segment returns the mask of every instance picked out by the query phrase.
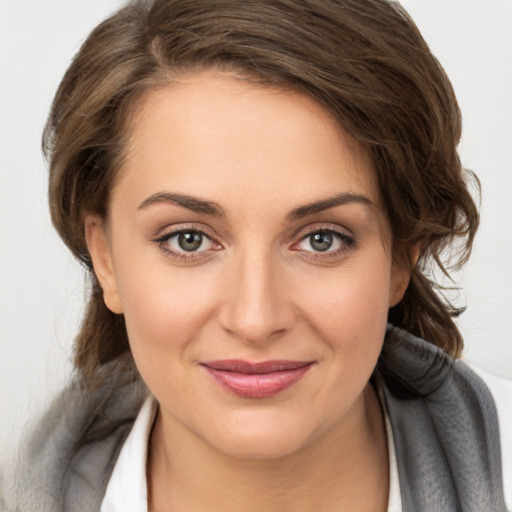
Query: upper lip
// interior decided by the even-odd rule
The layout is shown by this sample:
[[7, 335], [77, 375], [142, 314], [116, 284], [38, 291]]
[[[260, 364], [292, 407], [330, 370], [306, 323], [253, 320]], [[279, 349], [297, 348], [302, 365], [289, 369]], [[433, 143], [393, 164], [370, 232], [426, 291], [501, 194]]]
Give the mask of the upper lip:
[[308, 365], [313, 363], [313, 361], [281, 360], [271, 360], [260, 362], [253, 362], [235, 359], [225, 360], [207, 361], [201, 362], [202, 365], [215, 370], [234, 372], [245, 374], [263, 374], [281, 371], [294, 370]]

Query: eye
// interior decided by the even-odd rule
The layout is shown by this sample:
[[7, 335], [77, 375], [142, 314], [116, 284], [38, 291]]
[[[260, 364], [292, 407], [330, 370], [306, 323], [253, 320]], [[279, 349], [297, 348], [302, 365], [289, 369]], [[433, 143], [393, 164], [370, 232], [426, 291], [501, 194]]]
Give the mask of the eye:
[[201, 231], [196, 229], [181, 229], [164, 235], [157, 239], [158, 246], [166, 253], [171, 256], [182, 260], [193, 259], [198, 257], [209, 251], [220, 249], [220, 245], [212, 240], [208, 235]]
[[175, 235], [169, 239], [170, 245], [176, 244], [173, 248], [178, 250], [180, 249], [187, 252], [194, 252], [200, 250], [203, 245], [208, 245], [204, 243], [206, 238], [202, 233], [198, 232], [188, 231], [190, 232], [182, 232]]
[[311, 253], [317, 257], [326, 256], [324, 257], [341, 255], [355, 246], [355, 239], [350, 235], [330, 229], [319, 229], [309, 233], [293, 246], [291, 250], [302, 251], [307, 253]]
[[339, 240], [337, 240], [332, 232], [319, 232], [312, 234], [301, 242], [305, 242], [308, 247], [302, 247], [307, 250], [312, 250], [320, 252], [324, 252], [331, 249], [335, 246], [337, 241], [339, 246]]

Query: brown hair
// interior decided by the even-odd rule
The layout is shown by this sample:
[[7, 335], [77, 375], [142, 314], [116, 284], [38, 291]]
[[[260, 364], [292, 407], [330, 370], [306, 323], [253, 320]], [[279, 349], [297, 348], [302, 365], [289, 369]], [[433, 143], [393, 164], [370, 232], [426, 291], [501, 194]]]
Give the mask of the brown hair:
[[[76, 340], [75, 364], [89, 382], [94, 382], [105, 363], [116, 362], [119, 371], [132, 366], [124, 319], [106, 309], [84, 240], [83, 217], [85, 211], [107, 216], [110, 192], [123, 157], [127, 127], [134, 109], [145, 93], [170, 81], [176, 76], [195, 69], [220, 68], [233, 70], [262, 83], [303, 92], [325, 107], [344, 128], [370, 151], [393, 235], [394, 257], [400, 264], [412, 267], [411, 281], [402, 301], [388, 312], [390, 322], [432, 342], [456, 357], [462, 350], [462, 338], [452, 318], [460, 312], [439, 294], [441, 286], [433, 281], [431, 268], [440, 268], [445, 274], [467, 261], [478, 224], [478, 212], [467, 185], [470, 174], [462, 169], [456, 149], [461, 133], [460, 113], [450, 82], [409, 16], [396, 2], [385, 0], [159, 0], [133, 2], [100, 24], [86, 40], [65, 75], [55, 97], [42, 144], [50, 164], [50, 204], [53, 223], [70, 250], [90, 269], [92, 288], [83, 324]], [[411, 247], [420, 247], [418, 264], [411, 263]], [[442, 256], [455, 246], [450, 266], [443, 264]]]

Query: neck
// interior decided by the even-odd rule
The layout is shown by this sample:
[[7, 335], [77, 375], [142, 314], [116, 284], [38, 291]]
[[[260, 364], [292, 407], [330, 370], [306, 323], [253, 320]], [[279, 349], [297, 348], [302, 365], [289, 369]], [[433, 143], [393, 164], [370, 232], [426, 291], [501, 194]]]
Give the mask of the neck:
[[347, 416], [322, 436], [293, 453], [282, 457], [270, 459], [250, 459], [236, 458], [220, 452], [210, 445], [188, 433], [176, 431], [176, 425], [171, 426], [160, 412], [151, 437], [148, 467], [148, 489], [150, 510], [157, 512], [193, 512], [235, 510], [241, 512], [266, 511], [270, 512], [351, 510], [386, 511], [389, 483], [387, 445], [383, 417], [378, 400], [372, 387], [368, 386]]

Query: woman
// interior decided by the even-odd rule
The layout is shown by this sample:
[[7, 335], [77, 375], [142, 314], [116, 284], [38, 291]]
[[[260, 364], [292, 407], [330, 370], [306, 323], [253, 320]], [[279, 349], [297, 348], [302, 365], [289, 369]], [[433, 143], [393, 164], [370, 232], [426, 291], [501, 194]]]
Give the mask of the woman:
[[93, 287], [84, 321], [76, 342], [76, 364], [80, 377], [51, 408], [27, 448], [16, 495], [6, 494], [7, 507], [28, 510], [505, 510], [498, 418], [493, 397], [483, 383], [459, 361], [463, 341], [452, 319], [459, 312], [438, 295], [427, 271], [433, 263], [445, 271], [440, 254], [457, 242], [455, 265], [463, 265], [469, 254], [479, 218], [455, 149], [460, 135], [460, 116], [450, 84], [410, 19], [396, 4], [383, 1], [158, 1], [128, 6], [101, 24], [84, 44], [58, 90], [44, 138], [50, 165], [50, 199], [53, 222], [68, 247], [90, 270]]

